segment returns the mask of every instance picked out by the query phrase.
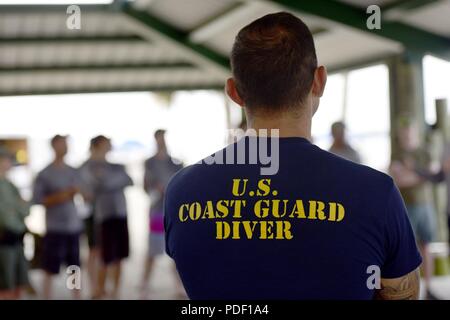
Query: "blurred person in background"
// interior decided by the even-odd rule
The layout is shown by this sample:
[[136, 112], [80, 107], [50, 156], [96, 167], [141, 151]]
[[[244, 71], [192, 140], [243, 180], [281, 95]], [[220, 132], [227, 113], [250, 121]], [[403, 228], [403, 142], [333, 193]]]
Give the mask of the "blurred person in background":
[[0, 299], [19, 299], [24, 289], [29, 285], [28, 272], [28, 263], [24, 255], [23, 240], [24, 235], [27, 229], [24, 220], [29, 212], [29, 206], [22, 198], [18, 190], [6, 176], [13, 164], [13, 156], [5, 149], [0, 146]]
[[[148, 282], [155, 262], [155, 258], [165, 253], [164, 223], [163, 206], [163, 201], [167, 185], [171, 177], [184, 166], [180, 162], [172, 158], [168, 152], [165, 139], [165, 130], [160, 129], [155, 132], [154, 136], [157, 148], [157, 153], [145, 162], [144, 184], [144, 188], [147, 194], [149, 194], [151, 200], [149, 234], [149, 246], [148, 257], [145, 264], [142, 286], [142, 294], [145, 299], [148, 292]], [[177, 295], [184, 295], [179, 279], [178, 274], [174, 268], [177, 284]]]
[[[447, 215], [447, 227], [449, 231], [450, 231], [450, 148], [450, 144], [446, 144], [444, 148], [440, 166], [439, 170], [435, 171], [431, 171], [426, 168], [414, 167], [413, 170], [416, 173], [422, 178], [432, 183], [438, 184], [444, 182], [446, 186], [446, 193], [447, 209], [446, 207]], [[448, 241], [450, 244], [450, 232], [448, 234]]]
[[339, 121], [332, 124], [331, 128], [331, 132], [333, 139], [333, 143], [328, 151], [345, 159], [352, 161], [356, 163], [361, 163], [361, 158], [357, 151], [351, 147], [347, 140], [346, 135], [346, 127], [344, 123]]
[[[43, 288], [43, 295], [45, 299], [51, 299], [52, 276], [59, 274], [61, 265], [74, 266], [80, 266], [80, 255], [79, 238], [83, 228], [82, 222], [75, 205], [74, 198], [80, 191], [80, 180], [78, 172], [76, 169], [66, 164], [64, 159], [68, 150], [66, 136], [56, 135], [51, 140], [51, 146], [54, 152], [54, 160], [44, 169], [38, 174], [34, 182], [33, 199], [34, 204], [39, 204], [44, 206], [46, 210], [46, 233], [43, 240], [42, 255], [42, 267], [45, 272]], [[76, 299], [80, 299], [80, 290], [74, 288], [72, 296]]]
[[89, 250], [87, 265], [91, 294], [94, 296], [97, 285], [97, 279], [99, 264], [99, 250], [97, 240], [98, 236], [96, 232], [94, 217], [95, 207], [95, 198], [93, 174], [93, 164], [101, 159], [101, 155], [95, 147], [94, 148], [95, 139], [91, 139], [90, 144], [90, 157], [80, 166], [79, 171], [82, 183], [83, 196], [86, 212], [86, 216], [84, 220], [85, 234], [88, 242]]
[[[106, 160], [107, 155], [111, 149], [111, 143], [109, 139], [104, 136], [98, 136], [92, 139], [92, 152], [95, 156], [90, 165], [92, 176], [92, 186], [95, 211], [94, 216], [95, 231], [98, 236], [98, 245], [100, 249], [101, 262], [98, 275], [98, 284], [93, 298], [100, 299], [107, 297], [115, 299], [119, 298], [122, 265], [122, 261], [129, 256], [129, 238], [127, 216], [127, 207], [124, 189], [133, 184], [123, 165], [110, 163]], [[113, 289], [109, 294], [106, 289], [106, 286], [109, 275], [113, 284]]]
[[420, 146], [419, 134], [416, 126], [409, 123], [405, 123], [400, 126], [398, 136], [401, 155], [398, 159], [394, 159], [390, 167], [390, 173], [399, 188], [405, 203], [410, 221], [416, 237], [423, 260], [422, 270], [425, 281], [425, 291], [428, 299], [433, 299], [433, 295], [430, 291], [430, 280], [432, 276], [434, 268], [434, 262], [429, 250], [429, 244], [434, 240], [436, 232], [436, 220], [435, 213], [432, 201], [432, 192], [430, 183], [416, 172], [419, 167], [421, 171], [429, 171], [431, 163], [431, 156], [428, 150], [424, 147]]

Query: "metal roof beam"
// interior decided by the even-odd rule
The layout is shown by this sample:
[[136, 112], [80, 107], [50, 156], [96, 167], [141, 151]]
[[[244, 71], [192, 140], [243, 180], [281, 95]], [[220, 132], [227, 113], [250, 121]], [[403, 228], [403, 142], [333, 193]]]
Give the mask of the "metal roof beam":
[[365, 59], [363, 59], [344, 64], [340, 64], [336, 66], [331, 68], [327, 68], [327, 71], [330, 75], [339, 73], [344, 72], [349, 72], [355, 70], [369, 67], [381, 64], [383, 64], [387, 65], [389, 60], [396, 56], [396, 55], [391, 54], [389, 55], [385, 55], [377, 57]]
[[369, 16], [365, 11], [350, 5], [341, 2], [330, 0], [299, 1], [295, 0], [269, 0], [275, 3], [279, 4], [291, 9], [310, 14], [337, 22], [342, 24], [371, 34], [376, 35], [399, 42], [405, 46], [407, 50], [423, 53], [429, 53], [445, 59], [450, 60], [450, 39], [445, 37], [440, 36], [400, 22], [390, 21], [383, 20], [381, 29], [368, 30], [366, 23]]
[[398, 1], [382, 6], [383, 11], [398, 10], [412, 10], [422, 8], [434, 3], [441, 1], [442, 0], [398, 0]]
[[185, 91], [206, 90], [210, 90], [223, 91], [223, 84], [212, 84], [208, 85], [202, 84], [192, 84], [190, 85], [186, 85], [182, 86], [180, 85], [146, 86], [136, 86], [128, 88], [121, 87], [111, 88], [80, 89], [76, 89], [46, 90], [14, 91], [0, 91], [0, 97], [5, 96], [14, 96], [37, 95], [44, 95], [67, 94], [81, 94], [98, 93], [137, 92], [169, 92], [185, 90]]
[[125, 42], [150, 43], [148, 40], [136, 35], [121, 35], [113, 36], [95, 35], [93, 36], [88, 35], [84, 36], [62, 36], [26, 37], [20, 37], [16, 38], [8, 37], [0, 37], [0, 45], [12, 45], [21, 44], [38, 43], [57, 42], [72, 43], [91, 42], [95, 44], [103, 42], [118, 42], [116, 43]]
[[74, 71], [118, 71], [139, 70], [139, 71], [147, 69], [151, 70], [162, 69], [191, 68], [197, 70], [198, 68], [192, 64], [184, 61], [177, 62], [172, 62], [168, 63], [164, 62], [157, 63], [133, 64], [102, 64], [100, 65], [96, 64], [88, 65], [90, 64], [70, 65], [49, 65], [35, 66], [37, 65], [29, 66], [0, 66], [0, 76], [2, 72], [15, 73], [49, 72], [58, 72], [65, 71], [69, 72]]
[[124, 13], [154, 31], [155, 31], [164, 37], [174, 42], [178, 45], [193, 52], [197, 55], [220, 67], [223, 70], [229, 70], [230, 67], [228, 58], [202, 45], [194, 43], [189, 40], [189, 34], [181, 31], [158, 18], [146, 11], [134, 8], [131, 4], [126, 4], [123, 8]]
[[224, 24], [228, 26], [233, 23], [233, 17], [239, 16], [240, 12], [245, 11], [247, 3], [245, 2], [236, 2], [231, 5], [227, 8], [221, 12], [213, 16], [202, 22], [190, 31], [189, 38], [191, 40], [194, 42], [199, 43], [205, 42], [215, 36], [217, 32], [221, 32], [226, 29], [224, 29]]
[[[0, 5], [0, 14], [8, 14], [35, 13], [62, 13], [66, 14], [66, 11], [69, 5], [50, 5], [45, 4], [37, 5]], [[93, 12], [106, 12], [117, 11], [121, 10], [118, 7], [111, 4], [81, 4], [77, 6], [79, 6], [82, 12], [84, 11]]]

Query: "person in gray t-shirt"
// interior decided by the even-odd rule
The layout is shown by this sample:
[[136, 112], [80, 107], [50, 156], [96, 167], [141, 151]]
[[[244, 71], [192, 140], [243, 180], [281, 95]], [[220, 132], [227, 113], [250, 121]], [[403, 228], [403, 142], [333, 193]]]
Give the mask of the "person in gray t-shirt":
[[328, 151], [338, 156], [356, 163], [361, 163], [361, 158], [357, 151], [351, 147], [346, 138], [346, 134], [345, 132], [346, 128], [344, 122], [336, 122], [332, 124], [331, 133], [333, 137], [333, 143]]
[[[54, 161], [50, 164], [38, 174], [34, 182], [33, 199], [33, 204], [40, 204], [44, 206], [46, 210], [46, 233], [43, 240], [42, 257], [42, 267], [46, 273], [44, 280], [44, 298], [49, 299], [51, 295], [51, 281], [52, 275], [58, 274], [62, 264], [80, 266], [79, 247], [79, 236], [82, 229], [82, 223], [77, 211], [74, 201], [74, 197], [79, 191], [80, 182], [77, 170], [71, 167], [64, 162], [64, 158], [67, 152], [67, 146], [66, 137], [58, 135], [51, 139], [51, 145], [54, 151], [55, 156]], [[74, 298], [79, 298], [79, 290], [73, 290]]]
[[[144, 165], [144, 188], [146, 192], [150, 197], [151, 203], [149, 219], [150, 224], [149, 229], [149, 246], [148, 257], [145, 264], [143, 279], [141, 288], [143, 298], [147, 295], [148, 283], [153, 266], [156, 257], [165, 253], [163, 202], [165, 190], [171, 177], [178, 171], [183, 168], [182, 163], [172, 158], [168, 152], [165, 141], [165, 131], [160, 129], [156, 131], [154, 135], [157, 148], [157, 153], [146, 161]], [[180, 295], [184, 294], [179, 287]], [[178, 275], [175, 270], [176, 279], [178, 279]], [[181, 286], [179, 282], [176, 283]]]
[[[441, 161], [441, 167], [439, 171], [435, 172], [430, 172], [429, 170], [425, 170], [421, 168], [413, 168], [416, 173], [423, 178], [433, 183], [439, 183], [444, 182], [446, 185], [447, 205], [446, 209], [447, 213], [447, 225], [449, 232], [450, 230], [450, 143], [445, 146]], [[450, 232], [449, 233], [448, 241], [450, 244]]]
[[97, 161], [99, 155], [94, 145], [96, 141], [94, 137], [90, 142], [90, 157], [78, 168], [82, 183], [81, 188], [83, 196], [85, 213], [86, 213], [84, 220], [84, 233], [87, 239], [89, 250], [87, 262], [87, 270], [90, 284], [89, 284], [91, 295], [94, 295], [96, 290], [98, 281], [97, 281], [100, 253], [97, 230], [94, 219], [95, 205], [95, 195], [93, 190], [95, 182], [93, 174], [94, 165]]
[[114, 298], [118, 298], [120, 286], [121, 270], [122, 260], [129, 256], [129, 239], [127, 219], [127, 207], [124, 189], [133, 184], [123, 165], [114, 164], [107, 161], [106, 157], [111, 148], [111, 143], [109, 139], [103, 136], [99, 136], [92, 139], [92, 151], [97, 155], [89, 164], [89, 170], [91, 173], [91, 188], [93, 193], [94, 205], [94, 224], [102, 263], [99, 270], [97, 287], [95, 291], [94, 298], [103, 298], [107, 294], [106, 289], [107, 274], [112, 274], [113, 289], [109, 296]]

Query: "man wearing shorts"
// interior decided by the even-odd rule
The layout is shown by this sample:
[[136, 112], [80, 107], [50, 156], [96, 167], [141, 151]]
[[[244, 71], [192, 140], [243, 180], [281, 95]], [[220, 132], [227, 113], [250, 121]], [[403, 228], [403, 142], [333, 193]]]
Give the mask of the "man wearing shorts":
[[[168, 152], [165, 140], [165, 131], [160, 129], [155, 132], [154, 136], [157, 148], [156, 154], [145, 162], [144, 185], [144, 189], [150, 196], [151, 200], [151, 204], [149, 220], [149, 250], [147, 259], [145, 265], [142, 288], [142, 294], [145, 296], [147, 292], [147, 286], [154, 263], [156, 257], [165, 253], [163, 202], [166, 187], [170, 179], [176, 172], [182, 168], [182, 164], [171, 157]], [[178, 274], [175, 274], [177, 281], [178, 279]]]
[[424, 259], [423, 268], [423, 272], [425, 280], [425, 292], [429, 298], [433, 298], [433, 294], [430, 291], [430, 282], [434, 268], [434, 263], [433, 258], [429, 250], [429, 244], [434, 240], [437, 228], [436, 215], [432, 201], [433, 197], [430, 183], [420, 175], [417, 171], [421, 171], [430, 172], [431, 156], [425, 147], [420, 147], [417, 128], [414, 124], [408, 123], [402, 123], [398, 133], [399, 143], [402, 153], [398, 160], [393, 161], [390, 171], [399, 188], [405, 203], [410, 221], [419, 245], [419, 248]]
[[93, 167], [101, 156], [102, 155], [98, 155], [97, 149], [94, 147], [95, 139], [91, 139], [90, 144], [90, 157], [80, 166], [79, 171], [82, 183], [82, 192], [86, 210], [87, 208], [87, 215], [84, 219], [84, 230], [88, 243], [89, 251], [87, 265], [91, 293], [94, 295], [97, 287], [97, 280], [99, 259], [98, 236], [96, 232], [94, 217], [95, 209], [95, 200], [94, 184]]
[[[40, 172], [35, 179], [33, 195], [33, 202], [44, 206], [46, 210], [46, 233], [43, 240], [42, 257], [42, 267], [45, 272], [43, 290], [43, 295], [45, 299], [51, 299], [51, 287], [52, 277], [60, 272], [61, 265], [72, 266], [80, 266], [79, 237], [83, 228], [81, 219], [78, 214], [74, 201], [74, 196], [79, 192], [80, 182], [78, 171], [65, 163], [64, 159], [67, 152], [67, 142], [64, 136], [57, 135], [51, 139], [51, 145], [55, 156], [53, 162]], [[73, 289], [73, 295], [75, 299], [80, 298], [80, 293], [78, 289]]]
[[[98, 276], [98, 285], [93, 298], [99, 299], [108, 296], [114, 299], [119, 298], [121, 276], [122, 270], [122, 261], [129, 256], [129, 241], [126, 198], [125, 199], [124, 189], [133, 184], [123, 165], [115, 164], [108, 162], [106, 157], [111, 149], [111, 143], [109, 139], [103, 136], [97, 136], [92, 141], [92, 148], [96, 155], [96, 159], [91, 162], [90, 167], [92, 174], [95, 214], [94, 212], [95, 229], [95, 233], [98, 237], [97, 242], [100, 248], [101, 264]], [[113, 288], [110, 293], [106, 292], [106, 285], [108, 278], [109, 274], [113, 283]]]

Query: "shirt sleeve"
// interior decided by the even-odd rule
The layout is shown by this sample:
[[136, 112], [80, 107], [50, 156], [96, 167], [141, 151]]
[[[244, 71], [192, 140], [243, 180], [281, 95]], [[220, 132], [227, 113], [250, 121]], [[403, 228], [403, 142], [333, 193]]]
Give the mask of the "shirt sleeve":
[[172, 228], [171, 221], [170, 209], [171, 205], [171, 195], [172, 193], [170, 189], [170, 182], [166, 190], [163, 203], [163, 208], [165, 239], [165, 247], [166, 253], [169, 257], [173, 258], [171, 250], [171, 226]]
[[110, 166], [109, 170], [104, 175], [101, 179], [99, 187], [102, 192], [109, 192], [123, 189], [129, 186], [133, 185], [133, 181], [127, 173], [124, 166], [116, 165], [114, 166]]
[[12, 183], [10, 184], [16, 197], [16, 209], [21, 219], [23, 219], [29, 215], [29, 211], [30, 207], [28, 202], [24, 201], [19, 191], [16, 186], [15, 187]]
[[8, 211], [9, 211], [9, 209], [6, 201], [4, 201], [4, 200], [7, 195], [5, 191], [5, 184], [0, 184], [0, 240], [1, 238], [1, 234], [5, 228], [8, 224], [8, 219], [10, 215]]
[[422, 259], [419, 253], [414, 235], [403, 200], [396, 186], [393, 183], [389, 197], [387, 209], [387, 214], [385, 222], [386, 251], [385, 262], [381, 274], [382, 278], [399, 278], [413, 271], [419, 267], [422, 262]]
[[161, 183], [161, 179], [158, 175], [153, 161], [151, 160], [147, 163], [145, 177], [147, 184], [149, 193], [157, 191], [157, 186]]
[[85, 164], [78, 169], [79, 180], [80, 185], [80, 189], [83, 195], [92, 198], [94, 194], [92, 176], [90, 172], [89, 165]]
[[44, 199], [46, 196], [46, 184], [44, 179], [43, 178], [42, 174], [38, 174], [34, 182], [33, 191], [33, 196], [32, 203], [35, 204], [43, 204]]
[[149, 160], [147, 160], [144, 166], [144, 186], [146, 186], [147, 192], [152, 191], [150, 190], [154, 187], [152, 184], [153, 180], [152, 174], [151, 161]]

